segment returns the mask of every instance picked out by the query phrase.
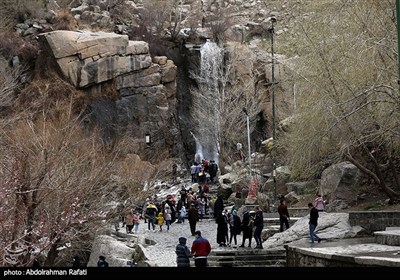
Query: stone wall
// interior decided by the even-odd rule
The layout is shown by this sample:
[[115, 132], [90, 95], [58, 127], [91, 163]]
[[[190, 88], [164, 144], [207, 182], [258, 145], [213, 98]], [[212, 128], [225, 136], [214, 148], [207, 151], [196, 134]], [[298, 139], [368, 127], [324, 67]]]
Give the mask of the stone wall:
[[286, 266], [291, 267], [400, 267], [400, 260], [397, 254], [399, 247], [388, 245], [376, 244], [373, 237], [344, 239], [327, 243], [319, 243], [321, 244], [311, 246], [306, 243], [289, 244], [285, 246], [286, 250]]
[[361, 267], [378, 266], [379, 263], [368, 264], [368, 263], [359, 262], [357, 258], [353, 256], [327, 255], [329, 254], [320, 253], [302, 250], [299, 248], [286, 247], [286, 266], [289, 267]]
[[309, 252], [305, 252], [298, 248], [286, 247], [286, 266], [289, 267], [361, 267], [366, 265], [356, 263], [353, 256], [343, 256], [333, 255], [328, 258], [324, 256], [317, 254], [312, 254]]
[[386, 227], [400, 227], [400, 211], [358, 211], [356, 212], [349, 212], [349, 222], [351, 226], [360, 226], [364, 228], [367, 235], [372, 235], [374, 231], [382, 231], [386, 229]]

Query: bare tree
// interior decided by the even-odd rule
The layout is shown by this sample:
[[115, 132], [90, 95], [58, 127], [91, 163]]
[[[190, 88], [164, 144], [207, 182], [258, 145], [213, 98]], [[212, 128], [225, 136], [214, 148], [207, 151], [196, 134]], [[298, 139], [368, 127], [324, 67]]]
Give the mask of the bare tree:
[[[44, 117], [37, 120], [22, 120], [2, 130], [2, 150], [1, 171], [3, 180], [1, 185], [2, 193], [7, 194], [2, 201], [2, 219], [5, 223], [2, 229], [2, 261], [3, 265], [25, 266], [30, 264], [32, 250], [46, 254], [45, 266], [52, 266], [58, 254], [58, 249], [67, 241], [72, 242], [75, 237], [95, 228], [95, 223], [103, 217], [101, 200], [108, 174], [107, 169], [109, 162], [106, 158], [100, 155], [102, 149], [94, 135], [86, 137], [82, 130], [77, 119], [74, 120], [67, 114], [59, 119], [48, 119]], [[22, 256], [12, 253], [24, 250], [29, 250]]]
[[163, 38], [173, 42], [177, 41], [180, 34], [183, 28], [184, 21], [191, 28], [191, 32], [194, 33], [200, 20], [200, 12], [196, 5], [192, 5], [192, 10], [186, 10], [187, 5], [184, 5], [184, 1], [180, 0], [170, 0], [166, 1], [160, 0], [149, 0], [144, 2], [144, 8], [141, 12], [140, 16], [141, 26], [133, 27], [131, 33], [133, 38], [140, 39], [146, 39], [146, 41], [153, 41], [157, 39]]
[[97, 129], [86, 128], [84, 116], [79, 113], [84, 111], [82, 94], [47, 70], [41, 72], [30, 85], [21, 91], [14, 103], [14, 112], [0, 118], [0, 151], [2, 155], [0, 162], [0, 207], [1, 235], [0, 266], [30, 266], [35, 258], [42, 258], [45, 266], [54, 266], [58, 264], [69, 247], [81, 250], [89, 250], [88, 245], [99, 228], [106, 227], [114, 215], [109, 215], [113, 204], [121, 199], [115, 193], [116, 184], [114, 178], [123, 178], [132, 173], [131, 180], [122, 185], [128, 197], [134, 197], [143, 190], [143, 184], [153, 178], [144, 175], [149, 173], [150, 167], [138, 161], [128, 166], [135, 172], [120, 167], [121, 163], [130, 161], [126, 157], [128, 146], [123, 140], [112, 143], [104, 143]]
[[231, 26], [232, 26], [233, 16], [230, 15], [230, 11], [227, 9], [218, 9], [216, 12], [208, 17], [205, 26], [210, 28], [213, 38], [213, 39], [217, 44], [221, 45], [227, 40], [227, 36], [226, 33]]
[[298, 17], [295, 24], [299, 29], [296, 37], [298, 48], [297, 53], [302, 55], [296, 61], [297, 71], [292, 73], [297, 78], [296, 85], [299, 90], [296, 123], [284, 144], [288, 147], [291, 166], [295, 176], [306, 178], [316, 174], [321, 165], [326, 161], [333, 163], [342, 160], [348, 160], [358, 167], [362, 172], [372, 178], [375, 183], [393, 202], [400, 197], [398, 173], [399, 166], [395, 164], [400, 155], [399, 142], [399, 94], [397, 82], [397, 73], [396, 28], [394, 16], [395, 5], [390, 1], [365, 1], [361, 2], [343, 1], [334, 1], [320, 10], [319, 4], [313, 2], [309, 8], [320, 11], [313, 14], [304, 22]]

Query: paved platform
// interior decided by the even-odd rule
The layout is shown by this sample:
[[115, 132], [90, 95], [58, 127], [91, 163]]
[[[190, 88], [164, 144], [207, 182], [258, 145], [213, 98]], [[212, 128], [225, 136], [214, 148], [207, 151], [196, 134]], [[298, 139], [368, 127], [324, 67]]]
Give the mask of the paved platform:
[[295, 242], [285, 245], [285, 248], [295, 254], [322, 260], [321, 263], [328, 261], [335, 263], [346, 263], [350, 266], [375, 266], [396, 267], [400, 267], [400, 246], [395, 246], [376, 244], [374, 237], [369, 237], [367, 238], [362, 238], [342, 239], [338, 241], [323, 241], [320, 243], [311, 244], [307, 241], [301, 241]]

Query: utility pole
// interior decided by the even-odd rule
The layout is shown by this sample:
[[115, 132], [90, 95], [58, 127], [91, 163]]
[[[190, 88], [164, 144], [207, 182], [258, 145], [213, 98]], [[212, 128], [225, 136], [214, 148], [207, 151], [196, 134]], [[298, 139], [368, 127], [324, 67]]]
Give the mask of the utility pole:
[[249, 116], [246, 108], [243, 108], [243, 112], [246, 114], [247, 126], [247, 130], [248, 146], [248, 153], [249, 165], [250, 173], [250, 177], [252, 177], [251, 160], [251, 155], [250, 138], [250, 133], [249, 120]]
[[271, 23], [270, 33], [271, 39], [271, 46], [272, 68], [272, 85], [271, 89], [272, 93], [272, 131], [273, 137], [271, 153], [272, 161], [272, 172], [273, 182], [274, 200], [274, 202], [277, 196], [276, 183], [276, 160], [275, 151], [276, 147], [275, 146], [276, 136], [275, 115], [275, 68], [274, 47], [274, 23], [276, 23], [276, 17], [272, 15], [270, 19]]
[[396, 0], [396, 9], [397, 27], [397, 34], [398, 52], [398, 77], [397, 81], [399, 86], [399, 91], [400, 89], [400, 44], [399, 40], [400, 36], [400, 30], [399, 26], [400, 22], [400, 0]]

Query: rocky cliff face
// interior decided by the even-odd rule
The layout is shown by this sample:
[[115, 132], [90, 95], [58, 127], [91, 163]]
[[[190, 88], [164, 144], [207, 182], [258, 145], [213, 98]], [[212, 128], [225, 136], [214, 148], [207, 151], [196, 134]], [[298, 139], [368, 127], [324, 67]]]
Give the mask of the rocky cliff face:
[[[91, 105], [91, 120], [103, 128], [106, 137], [128, 133], [136, 144], [136, 150], [138, 154], [149, 156], [156, 155], [158, 151], [165, 151], [168, 156], [175, 154], [174, 148], [177, 141], [177, 129], [172, 120], [175, 111], [176, 95], [176, 74], [177, 68], [174, 63], [166, 57], [150, 57], [148, 43], [141, 41], [130, 41], [126, 35], [118, 35], [114, 33], [79, 31], [55, 31], [41, 34], [40, 39], [43, 49], [47, 51], [50, 59], [55, 60], [64, 78], [77, 88], [82, 89], [88, 94]], [[102, 92], [106, 86], [116, 93], [108, 96]], [[151, 143], [146, 143], [145, 134], [150, 136]]]
[[[106, 138], [128, 132], [134, 141], [136, 153], [154, 159], [154, 155], [162, 152], [162, 157], [169, 156], [185, 158], [188, 162], [193, 160], [196, 148], [191, 132], [197, 126], [193, 119], [191, 87], [197, 84], [190, 77], [190, 71], [197, 72], [199, 52], [185, 49], [189, 44], [175, 45], [174, 63], [171, 59], [170, 50], [161, 50], [162, 58], [153, 57], [155, 53], [160, 53], [161, 46], [141, 41], [131, 41], [126, 34], [133, 36], [132, 31], [147, 22], [147, 30], [153, 30], [158, 21], [143, 22], [139, 21], [150, 13], [155, 15], [159, 12], [160, 6], [148, 5], [147, 1], [119, 1], [77, 0], [71, 2], [66, 8], [70, 17], [70, 28], [74, 30], [88, 26], [97, 30], [114, 30], [115, 33], [80, 31], [57, 31], [42, 33], [39, 37], [50, 55], [55, 59], [64, 77], [76, 87], [84, 89], [90, 98], [90, 112], [91, 120], [102, 127]], [[256, 58], [255, 62], [239, 65], [236, 71], [242, 80], [252, 71], [256, 76], [254, 92], [261, 92], [265, 97], [260, 113], [255, 121], [258, 127], [252, 135], [252, 141], [257, 144], [269, 134], [266, 120], [271, 119], [268, 93], [271, 59], [267, 53], [249, 42], [267, 38], [272, 13], [279, 19], [285, 16], [288, 6], [283, 2], [269, 4], [259, 1], [206, 0], [202, 1], [185, 0], [179, 2], [176, 12], [180, 20], [176, 42], [185, 42], [199, 48], [207, 38], [213, 38], [221, 23], [224, 31], [224, 41], [239, 41], [253, 50]], [[56, 29], [63, 11], [56, 1], [48, 1], [45, 19], [30, 19], [16, 26], [17, 32], [24, 36], [36, 37], [38, 33]], [[106, 87], [114, 89], [117, 97], [109, 98], [104, 94]], [[171, 27], [166, 23], [164, 31], [157, 35], [162, 39], [169, 34]], [[152, 145], [145, 145], [145, 134], [150, 134]], [[183, 65], [179, 63], [176, 57], [184, 61]], [[177, 19], [169, 18], [170, 24]], [[276, 29], [276, 34], [284, 31]]]

